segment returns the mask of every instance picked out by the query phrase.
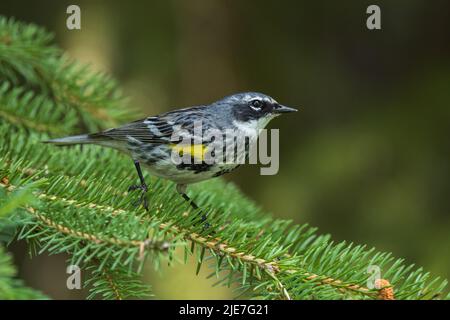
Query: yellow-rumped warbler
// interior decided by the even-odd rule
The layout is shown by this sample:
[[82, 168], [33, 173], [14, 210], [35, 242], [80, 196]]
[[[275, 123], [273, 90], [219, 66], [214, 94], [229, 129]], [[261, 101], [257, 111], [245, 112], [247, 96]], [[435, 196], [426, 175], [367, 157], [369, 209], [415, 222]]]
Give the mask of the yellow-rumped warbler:
[[[79, 144], [95, 144], [117, 149], [130, 155], [134, 162], [140, 181], [140, 185], [132, 185], [129, 190], [142, 190], [140, 201], [148, 211], [148, 204], [145, 194], [148, 189], [142, 174], [140, 164], [147, 168], [153, 175], [174, 181], [177, 185], [177, 191], [195, 208], [199, 207], [186, 195], [186, 185], [219, 176], [233, 170], [239, 166], [240, 161], [207, 161], [205, 156], [211, 149], [215, 149], [211, 154], [217, 154], [230, 149], [229, 144], [222, 151], [222, 144], [217, 144], [221, 135], [225, 136], [226, 131], [232, 131], [236, 134], [231, 138], [234, 142], [241, 136], [249, 137], [250, 141], [257, 141], [259, 130], [264, 128], [270, 120], [282, 113], [294, 112], [298, 110], [281, 105], [272, 98], [260, 93], [248, 92], [231, 95], [209, 105], [197, 106], [176, 110], [132, 122], [119, 127], [96, 133], [72, 136], [46, 141], [61, 146]], [[174, 161], [174, 154], [186, 158], [190, 161]], [[248, 156], [248, 140], [245, 141], [244, 157]], [[180, 139], [190, 141], [187, 146], [181, 144]], [[216, 134], [206, 137], [209, 130]], [[235, 147], [233, 142], [230, 147], [234, 151]], [[230, 140], [229, 135], [224, 140]]]

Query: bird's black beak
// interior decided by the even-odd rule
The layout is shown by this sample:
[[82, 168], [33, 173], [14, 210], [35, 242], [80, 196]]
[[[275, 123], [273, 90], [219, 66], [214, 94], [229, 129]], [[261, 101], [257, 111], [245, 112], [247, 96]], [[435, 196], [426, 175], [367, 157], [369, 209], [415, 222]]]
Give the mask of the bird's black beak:
[[297, 109], [289, 107], [283, 105], [277, 104], [273, 109], [273, 113], [277, 114], [286, 113], [294, 112], [298, 111]]

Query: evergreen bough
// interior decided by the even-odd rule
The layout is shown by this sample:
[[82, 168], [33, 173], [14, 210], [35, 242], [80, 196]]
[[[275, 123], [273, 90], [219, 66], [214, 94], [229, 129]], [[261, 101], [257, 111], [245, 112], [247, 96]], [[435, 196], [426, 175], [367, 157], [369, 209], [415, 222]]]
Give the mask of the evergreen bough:
[[[135, 182], [131, 160], [115, 151], [93, 146], [58, 148], [40, 143], [48, 138], [109, 128], [136, 117], [137, 111], [125, 108], [126, 102], [112, 79], [66, 57], [60, 49], [52, 44], [52, 35], [40, 27], [0, 16], [0, 242], [0, 299], [14, 299], [45, 298], [42, 294], [27, 288], [17, 279], [11, 261], [3, 246], [10, 242], [22, 239], [27, 241], [32, 254], [46, 253], [51, 254], [68, 253], [72, 263], [80, 266], [91, 277], [84, 283], [90, 290], [89, 298], [121, 299], [151, 297], [150, 287], [142, 281], [140, 273], [145, 262], [151, 263], [157, 270], [162, 262], [177, 263], [174, 248], [184, 248], [184, 261], [193, 254], [200, 268], [209, 268], [218, 285], [234, 286], [237, 297], [268, 299], [397, 299], [444, 299], [450, 296], [445, 291], [446, 282], [385, 253], [350, 243], [335, 243], [326, 235], [318, 235], [315, 228], [304, 225], [294, 225], [289, 221], [272, 218], [239, 192], [235, 186], [220, 179], [205, 182], [191, 188], [193, 196], [207, 213], [211, 228], [204, 230], [196, 212], [176, 193], [173, 183], [148, 176], [150, 204], [149, 212], [133, 206], [134, 196], [124, 191]], [[368, 266], [377, 265], [382, 272], [382, 279], [374, 289], [367, 288]]]

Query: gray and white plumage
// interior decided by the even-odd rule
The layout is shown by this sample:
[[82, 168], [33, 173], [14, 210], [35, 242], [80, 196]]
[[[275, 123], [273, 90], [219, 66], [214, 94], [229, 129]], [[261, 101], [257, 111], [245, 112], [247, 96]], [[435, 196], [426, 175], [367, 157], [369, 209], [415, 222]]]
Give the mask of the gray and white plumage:
[[[247, 92], [228, 96], [208, 105], [196, 106], [172, 111], [138, 120], [119, 127], [92, 134], [73, 136], [46, 141], [58, 145], [87, 144], [94, 144], [117, 149], [130, 155], [132, 159], [139, 162], [153, 174], [159, 177], [171, 180], [182, 186], [215, 177], [231, 171], [240, 165], [238, 164], [207, 164], [203, 163], [199, 164], [178, 165], [174, 164], [171, 158], [172, 147], [174, 143], [171, 139], [175, 130], [182, 130], [195, 139], [194, 124], [201, 121], [203, 134], [206, 130], [213, 129], [224, 132], [228, 129], [235, 130], [239, 134], [250, 136], [251, 139], [258, 139], [257, 130], [262, 129], [275, 117], [282, 113], [296, 111], [296, 110], [279, 104], [272, 98], [261, 93], [253, 92]], [[201, 144], [207, 144], [211, 142], [201, 140]]]

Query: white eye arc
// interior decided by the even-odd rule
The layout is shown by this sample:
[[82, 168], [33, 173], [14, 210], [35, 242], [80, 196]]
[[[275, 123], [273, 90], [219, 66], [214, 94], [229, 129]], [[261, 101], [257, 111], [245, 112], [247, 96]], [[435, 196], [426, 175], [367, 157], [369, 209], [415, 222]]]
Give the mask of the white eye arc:
[[260, 100], [252, 100], [249, 105], [252, 109], [256, 111], [260, 111], [261, 110], [263, 106], [263, 102]]

